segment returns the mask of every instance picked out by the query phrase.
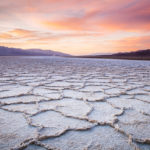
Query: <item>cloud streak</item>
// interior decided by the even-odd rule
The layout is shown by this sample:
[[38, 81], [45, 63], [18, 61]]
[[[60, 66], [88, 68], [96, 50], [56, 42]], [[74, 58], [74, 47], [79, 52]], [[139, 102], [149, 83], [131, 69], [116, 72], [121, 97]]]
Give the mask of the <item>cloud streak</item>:
[[[23, 48], [37, 47], [56, 50], [65, 51], [72, 54], [77, 54], [81, 53], [86, 54], [94, 52], [103, 52], [122, 51], [135, 48], [139, 49], [143, 47], [149, 48], [149, 45], [147, 41], [150, 37], [150, 10], [149, 8], [150, 4], [150, 0], [122, 0], [124, 1], [116, 0], [58, 0], [25, 0], [2, 0], [0, 4], [0, 25], [1, 23], [0, 32], [0, 45], [5, 45], [1, 43], [7, 43], [7, 47], [11, 42], [10, 46], [17, 46]], [[131, 35], [130, 37], [126, 38], [126, 35]], [[133, 44], [129, 42], [129, 41], [133, 42]], [[131, 40], [132, 38], [136, 40]], [[27, 47], [26, 42], [28, 45]]]

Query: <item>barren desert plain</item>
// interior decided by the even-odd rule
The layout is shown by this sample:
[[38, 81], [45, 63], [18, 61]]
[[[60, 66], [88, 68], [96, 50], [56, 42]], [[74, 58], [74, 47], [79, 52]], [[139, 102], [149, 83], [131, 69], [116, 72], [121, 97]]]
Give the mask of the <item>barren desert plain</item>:
[[49, 150], [53, 149], [60, 150], [150, 150], [150, 61], [123, 60], [101, 59], [92, 59], [53, 57], [21, 57], [1, 57], [0, 60], [0, 150], [23, 150]]

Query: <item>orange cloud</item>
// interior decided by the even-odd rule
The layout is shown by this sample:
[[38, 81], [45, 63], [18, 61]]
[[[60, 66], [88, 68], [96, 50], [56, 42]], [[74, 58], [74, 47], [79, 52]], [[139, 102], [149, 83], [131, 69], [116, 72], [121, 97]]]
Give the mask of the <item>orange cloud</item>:
[[120, 40], [112, 41], [111, 41], [113, 44], [114, 53], [115, 52], [119, 51], [124, 52], [138, 50], [146, 49], [150, 48], [150, 36], [140, 36], [138, 37], [134, 37], [124, 38]]
[[70, 19], [55, 21], [42, 21], [42, 24], [47, 27], [51, 29], [62, 30], [84, 30], [85, 28], [85, 26], [83, 26], [83, 22], [85, 24], [82, 20], [83, 19], [75, 18], [68, 18]]
[[15, 30], [8, 31], [8, 33], [14, 36], [23, 37], [29, 37], [34, 35], [36, 33], [33, 31], [21, 29], [13, 29]]
[[[120, 51], [130, 49], [140, 49], [144, 47], [148, 47], [150, 45], [145, 41], [149, 41], [150, 21], [150, 10], [149, 8], [150, 4], [150, 0], [126, 0], [122, 1], [118, 0], [54, 0], [17, 0], [13, 1], [7, 0], [2, 0], [0, 4], [0, 25], [1, 23], [0, 32], [0, 40], [8, 44], [8, 45], [14, 43], [14, 45], [24, 48], [36, 47], [59, 50], [64, 49], [71, 51], [68, 53], [78, 53], [78, 51], [85, 53], [92, 53], [92, 51], [96, 52], [103, 51]], [[139, 37], [132, 37], [132, 33], [137, 33]], [[145, 34], [147, 33], [147, 40]], [[121, 32], [119, 35], [116, 33]]]
[[102, 33], [96, 32], [88, 32], [78, 31], [77, 33], [77, 31], [61, 33], [60, 31], [60, 33], [50, 32], [43, 32], [35, 31], [20, 29], [16, 29], [12, 30], [5, 32], [0, 33], [0, 39], [6, 39], [4, 40], [15, 39], [13, 40], [23, 39], [29, 41], [35, 41], [40, 40], [38, 41], [43, 40], [41, 41], [47, 40], [45, 41], [50, 40], [48, 41], [52, 40], [56, 40], [72, 37], [72, 38], [79, 37], [86, 37], [90, 36], [88, 37], [102, 36]]
[[[1, 16], [3, 18], [8, 18], [12, 17], [14, 19], [20, 19], [27, 23], [25, 15], [32, 17], [33, 19], [36, 18], [46, 27], [53, 30], [92, 30], [96, 31], [107, 30], [117, 30], [142, 31], [149, 30], [150, 22], [150, 8], [149, 10], [150, 0], [128, 0], [124, 1], [116, 0], [107, 0], [103, 1], [97, 0], [75, 0], [71, 1], [65, 0], [61, 0], [57, 1], [53, 0], [35, 0], [26, 1], [20, 0], [15, 0], [13, 3], [7, 0], [0, 3]], [[18, 16], [22, 16], [22, 18], [17, 18]]]
[[37, 36], [35, 31], [20, 29], [15, 29], [13, 30], [12, 30], [5, 32], [0, 33], [0, 39], [3, 39], [8, 40], [6, 39], [11, 40], [11, 39], [14, 40], [20, 39], [31, 38], [35, 38]]
[[11, 35], [7, 33], [1, 33], [0, 35], [0, 39], [12, 39], [13, 38], [12, 35]]

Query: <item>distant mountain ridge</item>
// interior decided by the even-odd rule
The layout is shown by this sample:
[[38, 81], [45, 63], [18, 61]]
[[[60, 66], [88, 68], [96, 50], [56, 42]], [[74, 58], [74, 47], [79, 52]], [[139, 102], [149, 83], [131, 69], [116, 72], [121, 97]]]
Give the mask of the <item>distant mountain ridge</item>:
[[150, 49], [146, 49], [148, 50], [140, 50], [132, 52], [125, 52], [113, 54], [111, 55], [115, 56], [150, 56]]
[[147, 50], [139, 50], [131, 52], [123, 52], [107, 55], [90, 55], [82, 56], [78, 56], [76, 57], [85, 58], [100, 58], [104, 59], [102, 58], [107, 59], [123, 59], [138, 60], [150, 60], [150, 49], [145, 49]]
[[25, 50], [18, 48], [10, 48], [2, 46], [0, 46], [0, 56], [71, 56], [68, 54], [64, 53], [50, 50], [34, 49], [29, 49]]

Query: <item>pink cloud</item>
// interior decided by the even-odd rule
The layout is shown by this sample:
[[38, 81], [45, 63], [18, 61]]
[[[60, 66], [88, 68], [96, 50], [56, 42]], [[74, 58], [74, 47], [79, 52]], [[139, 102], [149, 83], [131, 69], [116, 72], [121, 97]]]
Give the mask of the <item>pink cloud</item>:
[[[58, 45], [57, 41], [61, 39], [70, 40], [71, 37], [73, 42], [77, 40], [82, 37], [82, 40], [87, 40], [87, 35], [94, 39], [96, 38], [101, 41], [105, 40], [105, 41], [109, 41], [109, 39], [105, 39], [109, 35], [115, 34], [115, 32], [121, 31], [126, 34], [134, 32], [139, 33], [144, 40], [140, 39], [140, 41], [136, 40], [126, 39], [121, 42], [122, 39], [120, 39], [117, 50], [121, 49], [120, 45], [125, 46], [130, 45], [132, 48], [136, 42], [140, 42], [141, 45], [137, 44], [136, 48], [141, 48], [142, 42], [144, 46], [146, 40], [144, 34], [150, 32], [150, 10], [149, 8], [150, 4], [150, 0], [123, 0], [125, 1], [117, 0], [55, 0], [2, 0], [0, 3], [0, 22], [2, 29], [0, 26], [0, 39], [7, 41], [11, 41], [11, 39], [14, 43], [18, 43], [15, 41], [20, 39], [24, 42], [27, 41], [34, 45], [32, 42], [40, 43], [40, 41], [52, 41]], [[115, 45], [111, 45], [110, 49], [117, 47], [117, 41]], [[99, 45], [99, 43], [95, 44], [95, 42], [93, 39], [93, 47], [98, 50], [94, 45]], [[89, 33], [91, 32], [100, 33], [100, 35], [94, 34]], [[80, 32], [89, 32], [85, 34]], [[71, 43], [68, 49], [72, 47]], [[5, 27], [6, 27], [6, 31], [3, 31]], [[92, 45], [92, 41], [88, 43]], [[83, 45], [79, 48], [84, 48]], [[150, 38], [148, 35], [147, 40]], [[148, 43], [145, 44], [149, 47]], [[67, 34], [62, 33], [66, 32]], [[72, 32], [76, 32], [75, 34]], [[102, 40], [102, 36], [104, 39]], [[108, 46], [110, 43], [108, 42]], [[134, 43], [132, 46], [132, 42]], [[104, 44], [107, 45], [107, 43]]]

